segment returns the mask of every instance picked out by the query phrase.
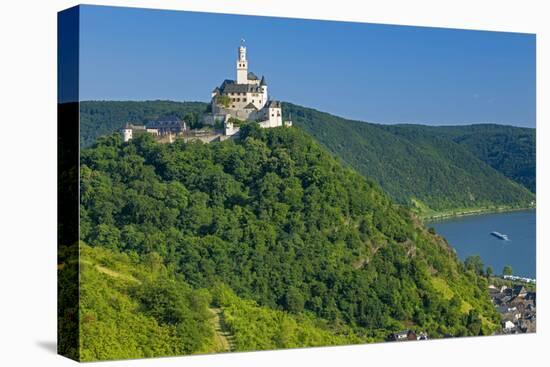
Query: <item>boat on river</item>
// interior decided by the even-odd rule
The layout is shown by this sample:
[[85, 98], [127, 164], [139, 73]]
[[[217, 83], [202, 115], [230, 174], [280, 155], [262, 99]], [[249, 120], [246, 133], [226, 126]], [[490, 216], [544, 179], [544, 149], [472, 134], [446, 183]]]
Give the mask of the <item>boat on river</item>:
[[505, 234], [499, 233], [501, 232], [494, 231], [490, 233], [490, 234], [502, 240], [508, 241], [509, 239], [509, 237]]

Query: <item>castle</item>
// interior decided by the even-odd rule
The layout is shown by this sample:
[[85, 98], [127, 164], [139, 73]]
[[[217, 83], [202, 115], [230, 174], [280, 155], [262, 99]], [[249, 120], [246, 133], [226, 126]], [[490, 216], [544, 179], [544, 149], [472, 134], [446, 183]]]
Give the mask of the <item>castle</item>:
[[260, 79], [252, 72], [248, 71], [247, 51], [243, 40], [238, 50], [236, 65], [236, 80], [224, 80], [222, 84], [213, 90], [211, 96], [211, 113], [204, 117], [208, 124], [214, 124], [218, 121], [222, 121], [224, 125], [224, 134], [230, 136], [236, 134], [239, 128], [235, 125], [235, 121], [255, 121], [259, 123], [260, 127], [267, 128], [292, 125], [291, 121], [283, 121], [281, 103], [278, 101], [270, 100], [268, 96], [268, 87], [264, 76]]
[[202, 124], [211, 128], [207, 130], [189, 130], [186, 122], [180, 120], [174, 116], [161, 118], [146, 125], [136, 125], [129, 123], [120, 131], [125, 141], [129, 141], [137, 133], [145, 132], [154, 135], [161, 141], [172, 142], [175, 137], [180, 136], [187, 140], [198, 139], [207, 142], [218, 140], [224, 140], [238, 135], [241, 123], [251, 121], [257, 122], [261, 128], [268, 128], [284, 126], [292, 126], [292, 121], [283, 121], [281, 102], [268, 99], [268, 87], [264, 76], [260, 79], [252, 72], [248, 72], [247, 50], [242, 39], [238, 52], [236, 63], [236, 80], [225, 79], [220, 86], [215, 88], [211, 94], [210, 111], [202, 116]]

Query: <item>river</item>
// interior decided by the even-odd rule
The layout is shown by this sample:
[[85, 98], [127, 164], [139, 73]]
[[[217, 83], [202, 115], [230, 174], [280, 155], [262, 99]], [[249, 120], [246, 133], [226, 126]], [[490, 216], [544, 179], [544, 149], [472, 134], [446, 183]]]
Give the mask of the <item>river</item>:
[[[456, 249], [458, 255], [462, 260], [471, 255], [479, 255], [486, 266], [492, 266], [495, 274], [501, 274], [504, 266], [508, 265], [512, 266], [514, 275], [532, 278], [536, 278], [536, 210], [525, 210], [512, 212], [477, 215], [454, 218], [427, 223], [427, 227], [434, 227], [437, 233], [446, 238], [451, 246]], [[499, 239], [491, 235], [495, 231], [508, 235], [509, 241]]]

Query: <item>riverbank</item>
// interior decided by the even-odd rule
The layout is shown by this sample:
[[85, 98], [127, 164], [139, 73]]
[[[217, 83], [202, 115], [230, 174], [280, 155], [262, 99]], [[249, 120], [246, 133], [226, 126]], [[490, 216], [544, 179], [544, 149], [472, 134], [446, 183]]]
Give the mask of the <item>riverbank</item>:
[[472, 216], [477, 215], [499, 213], [511, 212], [527, 210], [532, 210], [536, 209], [536, 205], [524, 207], [500, 206], [496, 206], [477, 208], [456, 209], [452, 209], [447, 211], [436, 211], [424, 213], [416, 213], [424, 223], [467, 216]]

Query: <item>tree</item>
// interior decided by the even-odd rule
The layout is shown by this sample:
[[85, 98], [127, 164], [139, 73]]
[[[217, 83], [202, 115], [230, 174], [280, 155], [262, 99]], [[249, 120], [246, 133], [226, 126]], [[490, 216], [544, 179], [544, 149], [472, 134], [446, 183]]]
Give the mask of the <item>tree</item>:
[[231, 117], [227, 120], [232, 123], [236, 126], [239, 126], [244, 124], [246, 122], [244, 121], [234, 117]]
[[469, 330], [471, 335], [482, 335], [481, 332], [482, 323], [478, 313], [475, 309], [473, 309], [469, 311], [467, 319], [467, 327]]
[[225, 107], [226, 108], [228, 108], [230, 104], [231, 100], [228, 96], [224, 95], [218, 95], [216, 98], [216, 103]]
[[464, 264], [467, 270], [473, 271], [474, 272], [479, 275], [483, 274], [484, 265], [479, 255], [474, 255], [472, 256], [468, 256], [465, 260]]
[[487, 277], [491, 277], [492, 276], [494, 272], [492, 267], [490, 266], [489, 265], [486, 269], [486, 275]]
[[285, 296], [284, 305], [287, 310], [291, 312], [297, 313], [303, 311], [304, 307], [304, 298], [301, 292], [297, 288], [291, 287], [287, 292]]
[[505, 275], [511, 275], [513, 274], [513, 270], [511, 266], [509, 265], [505, 265], [503, 268], [502, 274]]
[[95, 239], [94, 243], [101, 246], [112, 249], [117, 249], [120, 241], [120, 231], [116, 227], [106, 224], [101, 223], [95, 228], [94, 235]]

